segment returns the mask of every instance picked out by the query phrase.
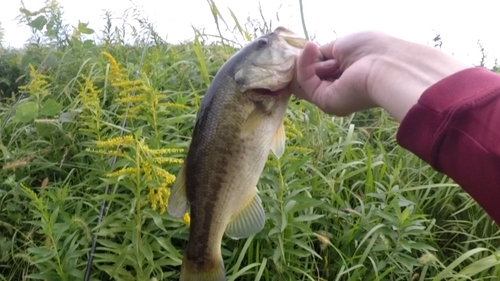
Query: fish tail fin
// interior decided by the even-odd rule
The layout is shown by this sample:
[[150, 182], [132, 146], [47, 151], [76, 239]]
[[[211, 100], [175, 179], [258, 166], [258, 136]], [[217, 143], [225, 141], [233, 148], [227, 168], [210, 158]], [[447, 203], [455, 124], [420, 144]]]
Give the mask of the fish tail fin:
[[216, 258], [211, 261], [207, 262], [205, 266], [199, 266], [194, 262], [188, 259], [185, 254], [183, 260], [181, 267], [180, 277], [179, 281], [226, 281], [226, 274], [224, 265], [222, 257]]

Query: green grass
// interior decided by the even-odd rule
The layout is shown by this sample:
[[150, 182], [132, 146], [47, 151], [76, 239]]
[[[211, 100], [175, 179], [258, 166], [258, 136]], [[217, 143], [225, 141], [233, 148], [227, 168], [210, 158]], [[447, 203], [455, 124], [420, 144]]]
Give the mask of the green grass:
[[[170, 186], [188, 147], [198, 105], [217, 70], [238, 47], [230, 37], [207, 44], [208, 35], [195, 31], [196, 40], [177, 45], [166, 44], [156, 33], [152, 25], [138, 16], [132, 21], [141, 21], [141, 29], [128, 34], [110, 22], [103, 28], [105, 36], [100, 44], [86, 40], [80, 35], [92, 33], [91, 25], [80, 24], [75, 32], [65, 26], [58, 6], [53, 2], [40, 14], [24, 11], [22, 16], [33, 29], [33, 36], [23, 50], [0, 49], [0, 126], [4, 126], [1, 137], [0, 210], [0, 280], [83, 280], [94, 235], [97, 242], [89, 280], [177, 280], [189, 228], [184, 221], [172, 218], [164, 212]], [[440, 174], [396, 143], [397, 124], [383, 111], [376, 109], [341, 118], [328, 116], [306, 102], [292, 101], [287, 112], [287, 147], [284, 157], [278, 160], [271, 154], [258, 186], [268, 218], [264, 230], [250, 238], [236, 241], [223, 238], [223, 256], [230, 280], [500, 280], [499, 229], [474, 201], [450, 179]], [[235, 26], [234, 37], [247, 40], [271, 29], [267, 22], [253, 23], [255, 27], [237, 21], [237, 15], [222, 19], [214, 1], [208, 2], [220, 29]], [[106, 209], [101, 221], [98, 217], [103, 201]], [[124, 44], [124, 37], [133, 39], [134, 44]]]

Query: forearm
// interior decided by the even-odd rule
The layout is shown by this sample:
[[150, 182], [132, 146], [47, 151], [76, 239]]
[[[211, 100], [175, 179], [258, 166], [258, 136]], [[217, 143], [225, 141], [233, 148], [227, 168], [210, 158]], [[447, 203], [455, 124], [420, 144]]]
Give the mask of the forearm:
[[381, 69], [373, 69], [370, 79], [378, 80], [367, 83], [370, 85], [376, 85], [373, 90], [369, 89], [375, 102], [384, 109], [400, 123], [404, 117], [408, 112], [417, 102], [424, 91], [428, 88], [444, 78], [460, 71], [471, 67], [471, 65], [466, 64], [437, 49], [422, 45], [391, 37], [390, 52], [376, 58], [385, 62], [375, 64]]
[[397, 135], [398, 144], [411, 151], [427, 162], [435, 169], [451, 177], [479, 203], [496, 222], [500, 224], [500, 208], [496, 207], [500, 200], [500, 76], [482, 68], [470, 68], [454, 74], [438, 82], [425, 90], [415, 105], [411, 107], [402, 122]]

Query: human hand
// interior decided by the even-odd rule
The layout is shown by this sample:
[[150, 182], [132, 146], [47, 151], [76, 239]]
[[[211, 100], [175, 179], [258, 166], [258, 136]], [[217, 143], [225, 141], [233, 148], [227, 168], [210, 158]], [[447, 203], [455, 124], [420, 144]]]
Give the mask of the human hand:
[[[396, 120], [400, 122], [426, 89], [440, 80], [456, 72], [471, 67], [434, 48], [410, 42], [378, 32], [366, 31], [345, 36], [321, 47], [313, 43], [308, 43], [297, 60], [296, 80], [291, 85], [292, 90], [297, 97], [302, 98], [316, 105], [326, 113], [339, 116], [344, 116], [354, 112], [376, 107], [384, 107]], [[327, 60], [317, 62], [320, 54]]]

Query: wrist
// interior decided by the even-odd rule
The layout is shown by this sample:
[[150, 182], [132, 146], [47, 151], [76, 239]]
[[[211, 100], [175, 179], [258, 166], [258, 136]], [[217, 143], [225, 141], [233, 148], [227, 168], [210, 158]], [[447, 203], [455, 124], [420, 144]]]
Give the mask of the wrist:
[[[428, 88], [447, 77], [462, 70], [472, 67], [472, 66], [459, 61], [437, 49], [412, 43], [397, 39], [400, 44], [394, 44], [395, 49], [390, 51], [392, 56], [381, 56], [381, 61], [379, 74], [376, 81], [373, 85], [379, 82], [382, 86], [373, 91], [373, 98], [376, 104], [383, 108], [400, 123], [408, 112], [418, 101], [420, 97]], [[397, 55], [393, 55], [395, 51]]]

